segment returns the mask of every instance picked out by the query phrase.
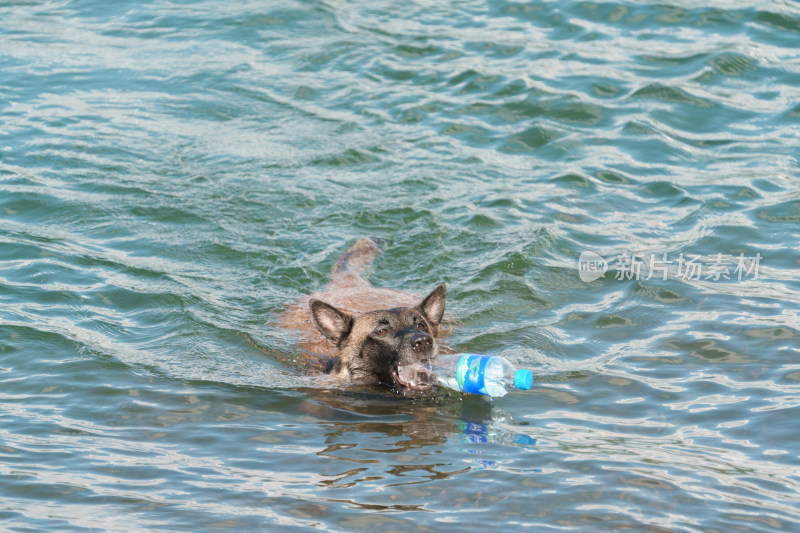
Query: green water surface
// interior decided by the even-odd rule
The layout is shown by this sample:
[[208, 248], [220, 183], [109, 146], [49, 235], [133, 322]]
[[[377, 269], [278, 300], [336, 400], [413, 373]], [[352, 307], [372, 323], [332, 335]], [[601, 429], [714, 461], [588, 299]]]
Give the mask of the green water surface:
[[[794, 531], [800, 527], [800, 184], [800, 7], [795, 1], [432, 1], [290, 0], [285, 2], [35, 0], [0, 3], [0, 529], [6, 531], [554, 531]], [[455, 328], [449, 342], [467, 351], [502, 355], [536, 374], [534, 389], [491, 401], [476, 396], [410, 400], [383, 390], [333, 389], [276, 362], [245, 339], [272, 351], [292, 352], [291, 336], [267, 323], [293, 299], [323, 286], [338, 255], [365, 234], [389, 240], [370, 278], [374, 284], [425, 293], [444, 280]], [[580, 279], [578, 258], [588, 251], [607, 272], [591, 282]]]

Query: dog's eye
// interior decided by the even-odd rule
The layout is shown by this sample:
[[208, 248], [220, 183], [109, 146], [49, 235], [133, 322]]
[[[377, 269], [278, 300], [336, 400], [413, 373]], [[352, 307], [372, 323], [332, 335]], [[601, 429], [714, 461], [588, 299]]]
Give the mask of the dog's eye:
[[427, 326], [423, 322], [419, 322], [416, 327], [416, 329], [420, 331], [424, 331], [427, 330]]
[[379, 336], [384, 336], [388, 334], [388, 329], [384, 328], [380, 328], [374, 333]]

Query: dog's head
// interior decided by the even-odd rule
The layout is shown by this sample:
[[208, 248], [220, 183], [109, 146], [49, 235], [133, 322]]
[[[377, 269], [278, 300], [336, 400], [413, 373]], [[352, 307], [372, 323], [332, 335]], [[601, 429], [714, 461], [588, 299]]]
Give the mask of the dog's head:
[[437, 355], [439, 327], [445, 310], [446, 288], [443, 282], [438, 286], [416, 306], [373, 311], [356, 316], [352, 316], [322, 301], [313, 299], [309, 303], [314, 322], [323, 335], [335, 344], [338, 350], [331, 371], [333, 375], [353, 382], [367, 384], [383, 384], [402, 391], [412, 390], [423, 391], [431, 387], [429, 383], [416, 381], [407, 369], [424, 365]]

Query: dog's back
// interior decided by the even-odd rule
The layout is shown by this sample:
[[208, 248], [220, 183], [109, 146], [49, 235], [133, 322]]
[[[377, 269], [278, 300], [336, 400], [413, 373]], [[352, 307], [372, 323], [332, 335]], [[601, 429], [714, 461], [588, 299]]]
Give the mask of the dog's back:
[[373, 262], [381, 253], [381, 248], [384, 243], [382, 239], [362, 237], [342, 255], [333, 267], [329, 282], [323, 290], [309, 294], [292, 303], [287, 310], [278, 317], [278, 325], [298, 332], [298, 347], [305, 352], [327, 357], [335, 355], [336, 349], [320, 332], [314, 322], [308, 303], [313, 299], [321, 300], [349, 314], [358, 315], [372, 310], [414, 306], [420, 301], [421, 296], [398, 290], [374, 287], [363, 277]]

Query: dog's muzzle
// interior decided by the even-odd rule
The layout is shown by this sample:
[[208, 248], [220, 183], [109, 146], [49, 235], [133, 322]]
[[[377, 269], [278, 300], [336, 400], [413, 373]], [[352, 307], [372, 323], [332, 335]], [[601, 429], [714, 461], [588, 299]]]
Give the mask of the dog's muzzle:
[[433, 340], [431, 336], [427, 334], [421, 333], [417, 333], [411, 340], [411, 346], [414, 352], [419, 353], [432, 349], [433, 345]]

